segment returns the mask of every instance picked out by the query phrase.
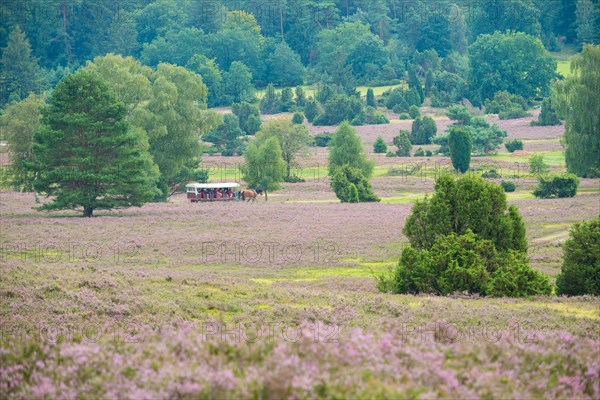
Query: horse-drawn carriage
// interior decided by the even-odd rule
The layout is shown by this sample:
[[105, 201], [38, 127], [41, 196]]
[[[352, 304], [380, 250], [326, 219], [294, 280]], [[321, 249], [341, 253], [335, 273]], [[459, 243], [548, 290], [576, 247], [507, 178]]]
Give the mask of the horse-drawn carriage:
[[254, 201], [257, 195], [263, 193], [261, 189], [245, 190], [236, 191], [241, 186], [237, 183], [190, 183], [186, 185], [187, 198], [193, 203], [195, 202], [212, 201], [230, 201], [241, 200]]
[[203, 201], [229, 201], [236, 200], [236, 190], [240, 185], [236, 183], [191, 183], [186, 185], [187, 193], [187, 198], [193, 203]]

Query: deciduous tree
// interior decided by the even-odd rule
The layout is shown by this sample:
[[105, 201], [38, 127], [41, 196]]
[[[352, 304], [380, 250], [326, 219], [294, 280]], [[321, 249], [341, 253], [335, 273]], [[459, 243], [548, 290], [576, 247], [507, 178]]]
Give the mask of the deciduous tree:
[[8, 144], [9, 159], [11, 164], [10, 173], [8, 177], [13, 188], [21, 191], [32, 191], [34, 181], [36, 176], [32, 168], [35, 164], [35, 160], [33, 152], [33, 133], [41, 127], [42, 111], [47, 107], [43, 98], [32, 93], [25, 99], [19, 102], [8, 105], [4, 113], [0, 118], [0, 127]]
[[262, 189], [265, 193], [265, 199], [268, 200], [268, 191], [274, 191], [279, 189], [284, 179], [286, 166], [281, 154], [281, 148], [276, 137], [272, 137], [259, 144], [257, 140], [250, 142], [244, 156], [245, 160], [245, 164], [242, 169], [244, 181], [247, 183], [248, 187]]
[[338, 128], [335, 133], [329, 149], [329, 174], [332, 175], [335, 167], [339, 166], [348, 165], [352, 167], [358, 168], [367, 179], [372, 176], [374, 166], [374, 162], [368, 159], [363, 147], [362, 143], [354, 128], [345, 120]]
[[288, 180], [291, 178], [291, 171], [293, 167], [297, 166], [297, 158], [302, 154], [307, 151], [313, 137], [310, 135], [306, 126], [299, 124], [294, 124], [288, 117], [281, 117], [272, 119], [267, 121], [261, 126], [261, 130], [256, 134], [256, 143], [260, 145], [273, 137], [277, 138], [281, 151], [281, 155], [286, 165], [286, 170], [285, 179]]
[[565, 150], [565, 159], [568, 170], [580, 177], [600, 177], [600, 171], [600, 46], [587, 45], [580, 56], [572, 63], [572, 68], [575, 74], [564, 82], [557, 84], [557, 102], [559, 114], [566, 120], [566, 125], [563, 143]]
[[556, 77], [556, 62], [548, 53], [539, 39], [521, 32], [510, 32], [504, 33], [496, 32], [491, 35], [487, 34], [481, 35], [469, 48], [470, 63], [469, 82], [471, 93], [470, 98], [473, 103], [478, 106], [498, 92], [504, 90], [514, 94], [518, 94], [526, 99], [532, 99], [537, 96], [548, 94], [551, 80]]

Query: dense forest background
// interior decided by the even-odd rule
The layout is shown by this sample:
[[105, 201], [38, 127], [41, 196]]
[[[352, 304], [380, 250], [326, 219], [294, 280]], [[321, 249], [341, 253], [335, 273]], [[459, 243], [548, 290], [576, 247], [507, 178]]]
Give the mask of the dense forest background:
[[[319, 82], [352, 88], [356, 85], [388, 85], [400, 83], [411, 65], [416, 65], [419, 77], [425, 80], [429, 62], [443, 61], [444, 81], [468, 81], [468, 47], [481, 35], [496, 32], [517, 31], [539, 38], [547, 50], [558, 51], [567, 45], [578, 49], [585, 43], [598, 43], [600, 18], [598, 0], [347, 0], [263, 0], [259, 1], [201, 0], [126, 0], [122, 1], [86, 0], [20, 0], [2, 2], [0, 36], [2, 94], [0, 105], [24, 98], [30, 90], [39, 92], [52, 87], [64, 76], [96, 57], [111, 53], [132, 56], [147, 66], [155, 67], [162, 62], [183, 66], [201, 75], [209, 90], [208, 106], [226, 105], [239, 100], [240, 85], [249, 79], [254, 87], [261, 88], [272, 82], [277, 87]], [[28, 41], [32, 57], [22, 57], [28, 51]], [[433, 49], [439, 58], [431, 57]], [[11, 40], [13, 49], [7, 52]]]

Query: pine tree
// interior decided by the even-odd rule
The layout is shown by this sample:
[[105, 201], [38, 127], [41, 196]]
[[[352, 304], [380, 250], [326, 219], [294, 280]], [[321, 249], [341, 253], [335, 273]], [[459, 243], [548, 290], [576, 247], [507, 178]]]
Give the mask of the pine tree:
[[39, 93], [42, 91], [44, 84], [42, 73], [36, 59], [32, 56], [30, 43], [25, 34], [17, 25], [10, 34], [7, 45], [2, 51], [0, 79], [0, 107], [2, 107], [10, 101], [14, 100], [18, 101], [27, 97], [30, 92]]
[[429, 95], [433, 86], [434, 82], [434, 75], [431, 69], [429, 69], [426, 74], [425, 83], [425, 90], [427, 94], [428, 95]]
[[585, 45], [581, 55], [576, 58], [572, 65], [575, 75], [556, 85], [557, 97], [557, 106], [559, 113], [566, 121], [565, 133], [563, 139], [563, 145], [565, 149], [565, 160], [568, 171], [573, 173], [580, 177], [600, 177], [600, 171], [600, 46]]
[[100, 78], [90, 71], [81, 70], [75, 74], [67, 76], [59, 83], [49, 99], [49, 107], [42, 120], [42, 128], [35, 132], [33, 150], [40, 171], [33, 187], [37, 190], [55, 198], [38, 209], [45, 210], [75, 209], [82, 207], [84, 216], [91, 217], [95, 209], [109, 209], [141, 205], [158, 194], [157, 185], [159, 173], [148, 151], [148, 140], [143, 131], [133, 128], [125, 121], [126, 107]]
[[309, 99], [308, 101], [307, 99], [304, 109], [304, 113], [308, 121], [312, 123], [315, 117], [317, 117], [319, 113], [319, 108], [318, 104], [315, 100], [311, 99]]
[[464, 127], [454, 126], [449, 127], [449, 145], [451, 161], [455, 169], [460, 172], [464, 173], [469, 170], [470, 165], [471, 151], [472, 145], [469, 133]]
[[288, 112], [293, 106], [293, 92], [291, 88], [284, 88], [282, 91], [281, 96], [280, 112]]

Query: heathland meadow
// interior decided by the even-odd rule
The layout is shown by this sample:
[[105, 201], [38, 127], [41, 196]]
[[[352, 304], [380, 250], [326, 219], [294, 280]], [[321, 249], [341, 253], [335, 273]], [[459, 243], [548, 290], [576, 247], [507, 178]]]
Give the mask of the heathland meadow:
[[0, 400], [111, 399], [600, 399], [600, 23], [597, 0], [250, 0], [0, 1]]
[[[598, 398], [600, 366], [599, 300], [593, 297], [570, 298], [551, 296], [516, 299], [458, 295], [447, 297], [382, 294], [375, 288], [375, 277], [395, 266], [406, 242], [401, 230], [414, 202], [432, 191], [435, 177], [450, 165], [447, 157], [398, 159], [369, 154], [376, 164], [372, 185], [381, 203], [339, 204], [328, 183], [326, 149], [313, 147], [297, 169], [307, 182], [289, 184], [254, 203], [189, 203], [183, 193], [164, 203], [149, 203], [140, 208], [99, 212], [97, 218], [84, 219], [70, 212], [36, 212], [34, 194], [3, 191], [0, 198], [3, 246], [0, 288], [2, 327], [0, 394], [5, 398], [240, 398], [386, 397], [523, 398]], [[526, 162], [500, 150], [497, 155], [473, 158], [474, 167], [492, 168], [515, 181], [518, 190], [507, 195], [509, 203], [518, 206], [526, 225], [532, 267], [554, 278], [563, 260], [561, 246], [572, 224], [594, 217], [600, 200], [597, 179], [583, 179], [575, 198], [540, 200], [531, 195], [536, 180], [528, 173]], [[499, 122], [510, 138], [523, 139], [527, 152], [544, 154], [552, 170], [565, 169], [558, 140], [563, 127], [530, 127], [529, 118]], [[240, 157], [205, 156], [203, 162], [214, 180], [235, 180]], [[388, 125], [357, 128], [367, 152], [379, 134], [387, 140], [409, 122], [401, 121]], [[403, 174], [417, 163], [422, 168], [414, 175]], [[440, 128], [449, 122], [443, 117], [435, 117]]]

